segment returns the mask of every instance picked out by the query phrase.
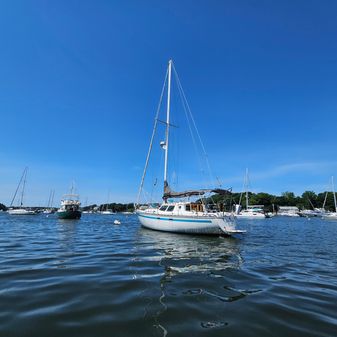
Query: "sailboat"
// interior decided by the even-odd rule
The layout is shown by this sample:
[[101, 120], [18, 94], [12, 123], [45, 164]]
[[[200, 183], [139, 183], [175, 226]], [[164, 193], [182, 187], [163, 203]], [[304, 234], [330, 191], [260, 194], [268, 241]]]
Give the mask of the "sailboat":
[[48, 204], [46, 209], [44, 209], [43, 214], [50, 214], [54, 213], [53, 206], [52, 208], [54, 198], [55, 190], [51, 190], [50, 193], [48, 201]]
[[117, 213], [115, 212], [111, 209], [107, 208], [109, 207], [110, 193], [109, 191], [108, 196], [108, 198], [107, 203], [105, 209], [104, 209], [98, 213], [105, 215], [113, 215]]
[[100, 214], [107, 215], [113, 215], [117, 213], [112, 211], [114, 210], [108, 208], [108, 203], [105, 210], [99, 212]]
[[239, 203], [240, 207], [238, 208], [238, 212], [234, 215], [238, 218], [253, 219], [262, 219], [266, 217], [263, 211], [263, 209], [264, 205], [249, 205], [248, 182], [249, 184], [248, 169], [247, 167], [244, 181], [244, 185], [246, 197], [246, 209], [242, 210], [240, 210], [241, 206], [242, 192], [241, 194]]
[[[169, 137], [170, 123], [170, 107], [171, 81], [172, 67], [175, 72], [172, 60], [169, 61], [165, 80], [165, 84], [167, 79], [167, 93], [166, 122], [160, 121], [166, 126], [165, 140], [160, 143], [161, 147], [164, 151], [164, 184], [163, 202], [159, 207], [148, 205], [140, 205], [139, 200], [142, 190], [156, 130], [158, 121], [159, 108], [158, 110], [148, 152], [139, 190], [137, 201], [135, 205], [137, 215], [142, 226], [149, 229], [160, 231], [180, 233], [197, 234], [229, 235], [246, 232], [241, 230], [236, 229], [236, 223], [234, 218], [231, 213], [217, 212], [211, 212], [203, 202], [179, 201], [174, 203], [169, 200], [173, 198], [177, 199], [195, 197], [199, 197], [202, 201], [202, 197], [207, 193], [229, 194], [229, 190], [217, 189], [211, 189], [191, 190], [180, 192], [176, 192], [171, 189], [168, 182]], [[178, 78], [176, 75], [177, 81], [179, 86]]]
[[57, 214], [58, 218], [63, 219], [80, 219], [81, 217], [80, 205], [79, 196], [78, 194], [74, 194], [74, 182], [71, 187], [70, 193], [64, 195], [62, 200], [61, 201], [61, 207], [57, 210]]
[[[13, 215], [35, 215], [38, 213], [34, 211], [27, 209], [23, 207], [23, 202], [25, 189], [27, 176], [28, 168], [27, 166], [24, 170], [18, 185], [11, 202], [10, 207], [8, 211], [8, 214]], [[13, 204], [20, 188], [21, 186], [21, 194], [19, 204], [19, 208], [13, 208]]]
[[328, 212], [323, 215], [323, 218], [329, 220], [337, 220], [337, 205], [335, 189], [334, 182], [334, 178], [332, 175], [331, 179], [332, 191], [334, 199], [335, 212]]

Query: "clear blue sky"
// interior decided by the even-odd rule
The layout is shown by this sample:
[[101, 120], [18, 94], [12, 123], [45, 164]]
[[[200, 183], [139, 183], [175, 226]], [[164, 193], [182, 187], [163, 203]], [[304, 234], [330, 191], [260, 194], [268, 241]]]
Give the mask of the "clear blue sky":
[[75, 180], [83, 201], [88, 198], [89, 203], [106, 201], [110, 189], [110, 201], [133, 202], [136, 196], [168, 58], [173, 58], [211, 162], [214, 174], [226, 185], [240, 191], [245, 168], [250, 170], [251, 190], [278, 193], [291, 190], [298, 194], [307, 189], [319, 192], [326, 188], [331, 175], [337, 175], [336, 125], [337, 119], [337, 1], [331, 1], [82, 1], [0, 1], [0, 114], [1, 118], [0, 149], [0, 202], [9, 203], [24, 167], [29, 166], [26, 204], [46, 203], [50, 189], [55, 188], [57, 199], [68, 190], [71, 181]]

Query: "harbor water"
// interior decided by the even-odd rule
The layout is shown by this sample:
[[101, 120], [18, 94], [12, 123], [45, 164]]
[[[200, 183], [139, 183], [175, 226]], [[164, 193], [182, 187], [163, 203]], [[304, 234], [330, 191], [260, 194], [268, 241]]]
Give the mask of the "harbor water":
[[[240, 220], [240, 227], [247, 230], [247, 234], [238, 238], [179, 235], [152, 231], [141, 228], [136, 215], [101, 215], [83, 214], [80, 220], [58, 220], [54, 215], [12, 216], [0, 213], [0, 337], [35, 336], [61, 337], [112, 336], [117, 337], [164, 336], [337, 336], [337, 222], [312, 219], [277, 217], [260, 220]], [[120, 225], [113, 224], [116, 219], [120, 220]]]

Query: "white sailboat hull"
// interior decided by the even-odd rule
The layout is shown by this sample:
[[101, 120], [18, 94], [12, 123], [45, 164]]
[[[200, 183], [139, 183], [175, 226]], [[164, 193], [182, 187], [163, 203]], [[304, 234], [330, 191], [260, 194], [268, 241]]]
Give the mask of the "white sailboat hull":
[[38, 214], [34, 211], [23, 209], [10, 209], [12, 210], [8, 210], [8, 214], [13, 215], [34, 215]]
[[337, 213], [335, 212], [331, 213], [328, 213], [324, 215], [323, 216], [324, 219], [329, 220], [337, 220]]
[[265, 215], [263, 214], [236, 214], [235, 217], [241, 219], [264, 219], [265, 217]]
[[299, 214], [295, 213], [279, 213], [281, 212], [277, 213], [277, 216], [292, 217], [299, 217]]
[[193, 217], [172, 215], [152, 214], [147, 212], [137, 211], [138, 218], [143, 227], [155, 230], [168, 232], [181, 233], [195, 234], [218, 235], [225, 234], [229, 235], [237, 233], [242, 233], [245, 231], [235, 230], [235, 223], [228, 217], [217, 217], [203, 216]]

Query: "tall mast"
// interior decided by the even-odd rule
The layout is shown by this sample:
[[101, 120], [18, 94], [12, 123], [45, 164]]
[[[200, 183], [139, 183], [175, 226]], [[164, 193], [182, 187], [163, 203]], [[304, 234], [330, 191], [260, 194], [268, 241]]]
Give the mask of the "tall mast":
[[47, 207], [48, 209], [50, 206], [51, 198], [52, 194], [52, 190], [51, 189], [49, 196]]
[[20, 206], [23, 206], [23, 200], [25, 187], [26, 183], [27, 171], [27, 167], [25, 168], [24, 177], [23, 186], [21, 196]]
[[332, 188], [334, 200], [335, 210], [335, 212], [337, 212], [337, 208], [336, 197], [334, 183], [334, 178], [332, 175]]
[[55, 190], [52, 190], [51, 200], [50, 204], [50, 208], [54, 207], [53, 206], [53, 202], [54, 198]]
[[20, 187], [23, 179], [25, 175], [26, 169], [26, 167], [23, 172], [18, 185], [16, 189], [13, 197], [10, 204], [10, 207], [14, 205], [13, 204], [14, 202]]
[[245, 179], [246, 189], [246, 209], [248, 209], [248, 203], [249, 201], [248, 198], [249, 200], [248, 195], [248, 168], [246, 168], [246, 175]]
[[165, 192], [165, 187], [168, 186], [167, 180], [167, 176], [168, 156], [168, 152], [169, 138], [170, 108], [170, 102], [171, 82], [171, 76], [172, 60], [169, 60], [168, 67], [168, 83], [167, 102], [167, 110], [166, 129], [165, 149], [165, 154], [164, 173], [164, 194]]

